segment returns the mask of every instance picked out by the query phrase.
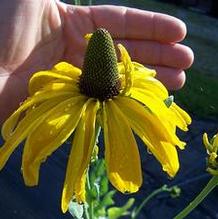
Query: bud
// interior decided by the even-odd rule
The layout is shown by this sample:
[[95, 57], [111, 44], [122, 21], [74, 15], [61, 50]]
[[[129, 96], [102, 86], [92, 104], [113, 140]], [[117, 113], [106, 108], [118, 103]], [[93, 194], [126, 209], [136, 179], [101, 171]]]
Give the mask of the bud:
[[209, 141], [206, 133], [204, 133], [203, 138], [203, 142], [207, 150], [208, 155], [209, 155], [207, 159], [207, 171], [213, 175], [218, 175], [218, 153], [217, 155], [218, 149], [218, 134], [214, 135], [212, 139]]

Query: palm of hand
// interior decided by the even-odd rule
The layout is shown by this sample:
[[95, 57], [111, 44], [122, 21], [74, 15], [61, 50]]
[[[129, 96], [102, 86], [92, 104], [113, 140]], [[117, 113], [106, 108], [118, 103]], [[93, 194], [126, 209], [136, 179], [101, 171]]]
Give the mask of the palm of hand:
[[[27, 95], [27, 86], [30, 75], [37, 71], [50, 68], [59, 61], [64, 60], [81, 67], [86, 44], [84, 39], [84, 35], [91, 32], [98, 27], [106, 27], [114, 35], [116, 40], [125, 44], [134, 58], [139, 60], [142, 64], [149, 64], [155, 66], [165, 66], [163, 67], [158, 67], [159, 77], [163, 79], [168, 76], [161, 77], [167, 72], [177, 72], [177, 74], [172, 74], [171, 81], [167, 79], [172, 88], [178, 88], [184, 81], [184, 72], [181, 70], [191, 65], [193, 58], [191, 51], [185, 47], [174, 48], [170, 43], [181, 40], [185, 34], [185, 29], [182, 30], [181, 24], [177, 24], [177, 29], [181, 31], [178, 35], [174, 34], [174, 38], [169, 36], [162, 39], [155, 39], [155, 35], [150, 35], [147, 30], [140, 35], [133, 25], [137, 17], [133, 15], [136, 11], [129, 11], [127, 16], [126, 8], [104, 7], [91, 8], [68, 6], [62, 3], [57, 3], [52, 0], [38, 0], [38, 4], [33, 0], [21, 3], [15, 14], [11, 8], [4, 8], [5, 12], [12, 15], [7, 17], [8, 20], [3, 21], [2, 30], [0, 34], [0, 48], [4, 48], [0, 51], [0, 107], [1, 123], [8, 116]], [[179, 62], [172, 62], [159, 57], [165, 57], [165, 53], [177, 54], [176, 58], [180, 57]], [[146, 13], [137, 15], [145, 19], [144, 23], [149, 24], [149, 19], [152, 20], [153, 14]], [[132, 29], [126, 25], [128, 19], [132, 24]], [[161, 40], [166, 46], [160, 51]], [[151, 53], [151, 51], [159, 51], [155, 53]], [[161, 37], [158, 33], [156, 38]], [[153, 20], [151, 25], [155, 26]], [[145, 57], [147, 53], [150, 55]], [[173, 28], [173, 21], [171, 25]]]

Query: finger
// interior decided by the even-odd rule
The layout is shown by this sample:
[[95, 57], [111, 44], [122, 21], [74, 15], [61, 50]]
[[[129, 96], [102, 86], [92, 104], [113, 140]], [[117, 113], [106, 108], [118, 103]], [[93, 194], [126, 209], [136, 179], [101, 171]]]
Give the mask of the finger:
[[[107, 29], [111, 32], [114, 37], [124, 39], [140, 39], [153, 40], [163, 42], [178, 42], [184, 39], [186, 32], [186, 27], [184, 23], [180, 20], [174, 17], [168, 15], [157, 13], [136, 9], [126, 7], [110, 6], [94, 6], [89, 8], [91, 13], [94, 25], [96, 28], [103, 27]], [[78, 10], [84, 10], [84, 8], [78, 8]]]
[[157, 66], [149, 66], [149, 68], [155, 69], [157, 73], [156, 78], [162, 82], [167, 88], [169, 90], [177, 90], [181, 88], [182, 88], [185, 83], [186, 77], [185, 72], [181, 69], [172, 68]]
[[124, 41], [119, 41], [116, 43], [120, 43], [124, 45], [127, 49], [132, 59], [141, 63], [152, 65], [165, 66], [172, 67], [170, 68], [186, 69], [190, 67], [192, 65], [194, 57], [192, 50], [188, 47], [184, 45], [178, 44], [162, 44], [158, 42], [152, 41], [148, 41], [122, 40]]

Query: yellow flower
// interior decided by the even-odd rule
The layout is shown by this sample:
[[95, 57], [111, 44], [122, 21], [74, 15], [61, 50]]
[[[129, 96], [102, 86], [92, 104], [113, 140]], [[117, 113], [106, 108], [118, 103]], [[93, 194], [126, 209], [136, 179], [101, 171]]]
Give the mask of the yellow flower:
[[204, 133], [203, 136], [203, 142], [207, 150], [208, 156], [209, 154], [207, 161], [207, 171], [213, 175], [218, 175], [218, 133], [215, 135], [213, 137], [209, 142], [208, 137], [206, 133]]
[[95, 143], [95, 134], [98, 124], [102, 127], [104, 136], [106, 168], [109, 179], [115, 188], [122, 192], [136, 192], [142, 184], [142, 178], [140, 157], [134, 134], [138, 135], [161, 164], [164, 170], [173, 178], [179, 168], [179, 164], [176, 145], [183, 150], [185, 143], [180, 141], [176, 135], [176, 126], [187, 132], [187, 125], [191, 123], [191, 119], [188, 114], [173, 102], [166, 89], [155, 77], [155, 71], [151, 70], [136, 62], [132, 62], [126, 50], [122, 45], [118, 45], [121, 55], [121, 62], [117, 63], [114, 46], [110, 35], [105, 29], [99, 29], [90, 37], [82, 70], [64, 62], [55, 65], [51, 70], [36, 72], [29, 81], [29, 98], [7, 119], [2, 128], [2, 135], [6, 142], [0, 149], [0, 169], [2, 169], [11, 154], [20, 143], [25, 140], [22, 162], [22, 172], [26, 185], [33, 186], [38, 184], [40, 165], [60, 146], [73, 134], [72, 148], [69, 156], [62, 196], [62, 211], [67, 212], [69, 201], [75, 196], [78, 202], [83, 202], [85, 198], [85, 177], [87, 168], [89, 164]]

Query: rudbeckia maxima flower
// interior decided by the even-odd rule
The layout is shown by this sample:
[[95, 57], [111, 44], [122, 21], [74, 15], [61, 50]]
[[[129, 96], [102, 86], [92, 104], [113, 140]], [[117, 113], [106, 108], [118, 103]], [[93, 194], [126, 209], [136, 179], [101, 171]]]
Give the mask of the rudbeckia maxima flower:
[[218, 133], [215, 135], [209, 140], [208, 137], [207, 133], [204, 133], [203, 136], [203, 142], [207, 150], [208, 155], [207, 162], [207, 171], [211, 174], [215, 176], [217, 176], [218, 174]]
[[0, 149], [0, 168], [2, 169], [11, 154], [19, 144], [25, 140], [22, 158], [22, 172], [26, 186], [34, 186], [38, 184], [40, 165], [73, 134], [72, 147], [68, 161], [62, 196], [62, 210], [66, 213], [70, 201], [74, 196], [78, 202], [85, 202], [85, 177], [95, 143], [96, 129], [100, 126], [103, 130], [105, 149], [105, 158], [108, 177], [113, 186], [119, 191], [132, 193], [137, 191], [142, 183], [141, 163], [138, 149], [134, 134], [139, 136], [151, 152], [161, 164], [163, 169], [172, 178], [179, 170], [179, 164], [176, 145], [183, 150], [185, 144], [176, 135], [176, 126], [187, 132], [187, 125], [191, 123], [190, 116], [172, 101], [164, 85], [155, 78], [155, 71], [147, 68], [138, 63], [131, 61], [129, 54], [122, 45], [118, 45], [121, 55], [121, 61], [117, 62], [114, 46], [110, 34], [104, 29], [99, 29], [91, 35], [88, 35], [89, 40], [82, 70], [65, 62], [61, 62], [54, 66], [51, 70], [36, 72], [29, 81], [29, 98], [7, 119], [2, 128], [2, 135], [5, 141], [4, 145]]

